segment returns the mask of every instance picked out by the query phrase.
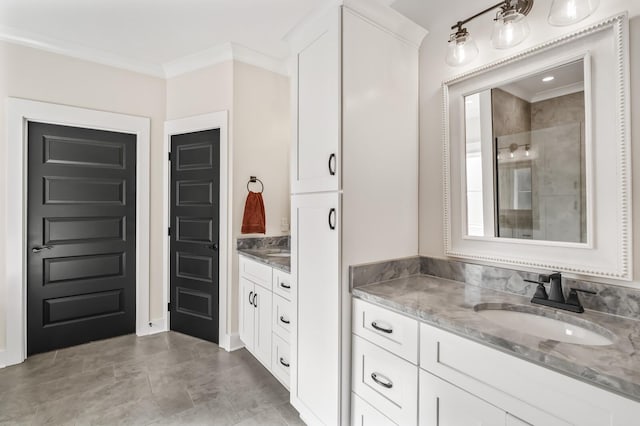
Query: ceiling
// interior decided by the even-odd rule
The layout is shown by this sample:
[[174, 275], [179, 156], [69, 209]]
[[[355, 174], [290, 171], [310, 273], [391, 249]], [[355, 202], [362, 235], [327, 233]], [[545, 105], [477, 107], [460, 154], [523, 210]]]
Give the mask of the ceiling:
[[282, 38], [304, 17], [330, 0], [54, 0], [1, 0], [0, 5], [0, 34], [5, 39], [43, 46], [64, 45], [69, 50], [94, 50], [104, 57], [108, 56], [153, 68], [230, 42], [277, 59], [284, 59], [288, 53], [287, 44]]

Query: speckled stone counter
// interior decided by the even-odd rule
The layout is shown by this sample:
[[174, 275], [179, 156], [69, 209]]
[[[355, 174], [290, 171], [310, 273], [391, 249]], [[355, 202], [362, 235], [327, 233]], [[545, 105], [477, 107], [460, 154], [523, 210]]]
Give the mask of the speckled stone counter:
[[276, 268], [285, 272], [290, 273], [290, 257], [280, 257], [272, 256], [273, 254], [290, 253], [288, 250], [274, 249], [238, 249], [238, 253], [241, 255], [269, 266]]
[[[405, 314], [426, 323], [526, 360], [635, 400], [640, 402], [640, 321], [593, 311], [588, 311], [580, 315], [531, 304], [530, 298], [506, 293], [436, 277], [424, 275], [416, 275], [362, 286], [353, 289], [353, 296]], [[527, 312], [554, 318], [595, 331], [608, 337], [614, 343], [607, 346], [585, 346], [544, 339], [502, 327], [480, 316], [476, 311], [479, 304], [488, 307]]]

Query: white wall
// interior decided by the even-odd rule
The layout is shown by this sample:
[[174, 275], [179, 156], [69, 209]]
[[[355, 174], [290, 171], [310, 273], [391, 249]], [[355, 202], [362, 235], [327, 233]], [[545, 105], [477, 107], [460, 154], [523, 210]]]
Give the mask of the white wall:
[[632, 156], [634, 209], [633, 213], [634, 243], [634, 266], [636, 281], [628, 285], [640, 286], [640, 198], [640, 139], [640, 36], [640, 0], [618, 0], [602, 1], [598, 10], [586, 20], [570, 27], [552, 27], [547, 22], [547, 16], [552, 0], [537, 0], [530, 14], [531, 36], [520, 45], [505, 51], [494, 50], [490, 45], [490, 37], [493, 21], [490, 13], [471, 22], [468, 26], [480, 49], [480, 56], [465, 67], [453, 68], [447, 66], [444, 60], [451, 24], [475, 13], [482, 8], [474, 2], [467, 2], [464, 8], [455, 8], [455, 18], [439, 20], [437, 24], [429, 28], [430, 32], [422, 44], [420, 54], [420, 227], [420, 255], [444, 258], [443, 229], [442, 178], [442, 116], [441, 85], [443, 81], [464, 72], [513, 54], [618, 13], [626, 10], [630, 11], [631, 67], [631, 88]]
[[[234, 242], [241, 234], [241, 226], [247, 192], [246, 184], [250, 176], [257, 176], [264, 184], [263, 198], [265, 203], [266, 229], [266, 236], [276, 236], [289, 234], [281, 230], [281, 219], [290, 220], [290, 202], [289, 167], [291, 138], [289, 78], [236, 60], [234, 64], [234, 107], [233, 130], [234, 134], [233, 153], [233, 230]], [[233, 250], [232, 285], [233, 314], [230, 323], [232, 332], [238, 331], [238, 317], [237, 313], [238, 297], [238, 255]], [[250, 186], [256, 190], [256, 185]]]
[[[8, 96], [120, 113], [151, 117], [151, 168], [150, 172], [151, 190], [150, 199], [151, 207], [150, 250], [151, 274], [150, 291], [152, 296], [160, 291], [161, 279], [153, 269], [161, 260], [161, 239], [163, 235], [161, 215], [162, 203], [160, 188], [162, 165], [162, 142], [165, 111], [165, 80], [114, 68], [8, 43], [0, 42], [0, 144], [3, 153], [6, 145], [5, 100]], [[5, 347], [5, 305], [7, 284], [5, 280], [5, 262], [4, 243], [0, 247], [0, 349]], [[0, 209], [0, 243], [5, 240], [5, 211], [11, 207], [4, 205], [6, 187], [11, 184], [5, 175], [6, 167], [4, 155], [0, 155], [0, 199], [3, 205]], [[155, 305], [156, 311], [161, 306]]]

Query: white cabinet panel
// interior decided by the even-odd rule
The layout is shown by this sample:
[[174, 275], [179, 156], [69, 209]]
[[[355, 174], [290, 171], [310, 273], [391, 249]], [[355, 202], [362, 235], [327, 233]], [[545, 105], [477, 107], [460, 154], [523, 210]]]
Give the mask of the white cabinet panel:
[[261, 361], [267, 368], [271, 369], [271, 357], [272, 343], [271, 345], [272, 333], [271, 321], [272, 313], [272, 292], [258, 285], [254, 286], [255, 326], [255, 332], [254, 353], [257, 359]]
[[359, 337], [354, 335], [352, 348], [353, 356], [352, 381], [353, 391], [378, 409], [386, 416], [401, 425], [413, 425], [417, 424], [418, 409], [417, 405], [418, 395], [418, 367]]
[[273, 299], [272, 320], [272, 325], [273, 331], [279, 335], [279, 336], [288, 342], [291, 328], [291, 323], [293, 319], [292, 303], [274, 293]]
[[337, 9], [328, 15], [326, 25], [307, 46], [297, 53], [297, 132], [294, 136], [294, 158], [292, 188], [294, 193], [303, 193], [338, 190], [338, 185], [341, 104], [340, 86], [341, 76], [340, 17]]
[[396, 426], [396, 424], [386, 417], [376, 409], [354, 393], [352, 393], [351, 406], [351, 426]]
[[240, 255], [239, 259], [240, 275], [270, 290], [272, 285], [272, 274], [273, 268], [258, 262], [246, 258]]
[[358, 335], [384, 348], [414, 364], [418, 364], [418, 331], [419, 333], [418, 321], [399, 314], [364, 301], [360, 299], [354, 299], [353, 304], [353, 332]]
[[291, 353], [289, 344], [278, 335], [274, 334], [272, 344], [272, 360], [271, 364], [273, 373], [288, 390], [290, 387]]
[[273, 274], [273, 292], [278, 295], [290, 301], [292, 292], [292, 287], [295, 283], [290, 274], [276, 269], [274, 269]]
[[498, 408], [420, 369], [420, 417], [419, 422], [420, 426], [506, 426], [506, 413]]
[[253, 304], [254, 290], [255, 284], [247, 279], [240, 277], [239, 282], [240, 286], [239, 327], [239, 334], [240, 338], [248, 350], [253, 350], [254, 346], [255, 308]]
[[297, 264], [293, 266], [297, 274], [297, 296], [293, 299], [298, 303], [294, 308], [298, 317], [294, 328], [295, 342], [297, 351], [296, 380], [292, 382], [294, 397], [314, 416], [323, 423], [329, 425], [339, 424], [340, 372], [340, 317], [341, 313], [339, 267], [340, 263], [339, 242], [340, 228], [339, 205], [339, 196], [336, 192], [325, 194], [297, 195], [292, 197], [292, 233], [295, 237], [294, 245], [297, 250]]

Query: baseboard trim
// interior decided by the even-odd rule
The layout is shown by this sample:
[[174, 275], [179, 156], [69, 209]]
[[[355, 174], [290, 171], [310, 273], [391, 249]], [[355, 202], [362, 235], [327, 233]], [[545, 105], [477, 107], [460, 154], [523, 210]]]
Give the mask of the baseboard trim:
[[245, 347], [244, 343], [240, 340], [239, 333], [232, 333], [230, 336], [230, 351], [235, 351], [241, 349]]
[[159, 318], [161, 319], [153, 320], [147, 324], [139, 330], [136, 330], [136, 336], [144, 336], [151, 335], [168, 331], [166, 322], [164, 318]]

